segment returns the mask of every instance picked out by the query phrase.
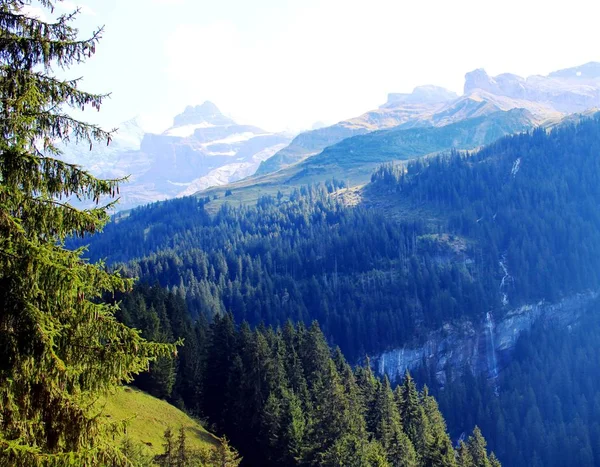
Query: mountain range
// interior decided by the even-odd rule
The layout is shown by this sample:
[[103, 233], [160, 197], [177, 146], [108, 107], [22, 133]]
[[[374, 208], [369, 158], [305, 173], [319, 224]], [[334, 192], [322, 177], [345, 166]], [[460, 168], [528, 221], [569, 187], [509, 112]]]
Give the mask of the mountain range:
[[[281, 162], [281, 151], [255, 175], [181, 199], [171, 200], [119, 215], [89, 244], [89, 260], [103, 259], [146, 284], [158, 284], [182, 302], [179, 309], [223, 329], [220, 341], [228, 347], [237, 321], [246, 343], [250, 328], [271, 325], [293, 335], [288, 322], [300, 322], [299, 342], [304, 342], [308, 323], [318, 322], [329, 342], [352, 362], [366, 364], [395, 384], [408, 370], [438, 397], [454, 441], [477, 425], [483, 427], [495, 452], [510, 466], [598, 465], [600, 388], [594, 377], [600, 371], [598, 309], [600, 305], [600, 158], [600, 115], [597, 111], [598, 66], [590, 64], [541, 77], [489, 76], [480, 70], [467, 74], [464, 96], [453, 96], [442, 88], [422, 87], [409, 94], [393, 94], [380, 109], [330, 127], [300, 134], [282, 153], [296, 156], [271, 173], [264, 167]], [[239, 359], [222, 359], [208, 371], [217, 375], [223, 368], [238, 372], [246, 355], [271, 352], [261, 342], [245, 348]], [[174, 122], [177, 133], [210, 130], [190, 114]], [[239, 384], [221, 383], [214, 387], [219, 398], [225, 386], [239, 394]], [[130, 316], [154, 309], [135, 300]], [[76, 240], [73, 247], [89, 243], [88, 238]], [[336, 141], [340, 131], [349, 135]]]
[[234, 195], [227, 201], [240, 202], [254, 201], [264, 194], [288, 193], [295, 187], [334, 178], [356, 185], [367, 182], [373, 169], [383, 162], [405, 160], [437, 153], [450, 148], [471, 149], [487, 144], [504, 135], [529, 130], [537, 126], [552, 127], [564, 119], [600, 106], [600, 63], [592, 62], [584, 65], [526, 78], [507, 73], [491, 77], [482, 68], [466, 73], [463, 96], [433, 85], [418, 86], [410, 93], [390, 93], [386, 102], [378, 108], [327, 127], [319, 125], [292, 138], [290, 134], [269, 132], [250, 125], [241, 125], [225, 115], [211, 102], [189, 107], [175, 117], [170, 128], [159, 134], [144, 130], [144, 120], [137, 118], [123, 123], [110, 146], [89, 148], [74, 143], [63, 148], [65, 160], [83, 165], [99, 176], [112, 178], [130, 176], [129, 182], [123, 185], [119, 209], [126, 209], [151, 202], [198, 193], [223, 200], [225, 193]]
[[358, 117], [340, 122], [332, 126], [303, 133], [297, 136], [290, 145], [277, 153], [270, 159], [261, 164], [257, 174], [264, 174], [284, 168], [319, 152], [323, 149], [348, 137], [366, 133], [370, 131], [394, 127], [399, 125], [412, 126], [442, 126], [465, 119], [518, 108], [528, 109], [539, 123], [551, 119], [558, 119], [565, 115], [600, 106], [600, 63], [591, 62], [585, 65], [554, 72], [546, 76], [532, 76], [527, 79], [507, 73], [491, 78], [482, 68], [465, 74], [464, 94], [460, 96], [443, 88], [429, 85], [416, 87], [410, 94], [389, 94], [387, 102], [375, 110], [366, 113]]
[[482, 68], [465, 74], [464, 94], [460, 96], [443, 88], [435, 86], [420, 86], [406, 94], [389, 94], [387, 102], [377, 109], [330, 126], [301, 133], [287, 146], [262, 163], [254, 175], [221, 188], [214, 187], [198, 194], [222, 199], [226, 191], [233, 195], [228, 200], [234, 202], [252, 202], [264, 194], [288, 193], [303, 184], [321, 182], [334, 178], [359, 186], [367, 182], [373, 169], [379, 164], [430, 155], [452, 148], [473, 149], [489, 143], [505, 135], [531, 130], [538, 126], [552, 127], [565, 120], [576, 120], [578, 114], [589, 114], [600, 105], [600, 63], [591, 62], [585, 65], [553, 72], [546, 76], [532, 76], [525, 79], [513, 74], [502, 74], [492, 78]]
[[198, 106], [190, 106], [174, 118], [172, 126], [160, 134], [145, 131], [143, 121], [138, 118], [123, 123], [109, 146], [94, 146], [91, 151], [83, 144], [71, 144], [62, 148], [64, 160], [85, 166], [97, 176], [115, 178], [130, 176], [129, 182], [122, 185], [119, 209], [125, 209], [152, 202], [191, 194], [209, 187], [235, 181], [253, 174], [260, 163], [287, 145], [292, 138], [286, 134], [269, 132], [254, 126], [237, 124], [234, 120], [222, 114], [214, 104], [208, 101]]

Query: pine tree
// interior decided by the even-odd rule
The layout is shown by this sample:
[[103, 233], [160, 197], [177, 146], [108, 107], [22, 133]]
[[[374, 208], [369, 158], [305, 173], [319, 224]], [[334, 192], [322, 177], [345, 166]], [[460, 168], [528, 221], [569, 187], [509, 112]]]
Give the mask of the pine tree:
[[387, 375], [383, 384], [379, 384], [379, 388], [376, 397], [376, 403], [373, 411], [375, 414], [373, 418], [376, 420], [375, 436], [380, 440], [384, 449], [387, 454], [387, 458], [390, 464], [395, 467], [415, 467], [417, 464], [417, 456], [413, 446], [408, 437], [403, 430], [398, 409]]
[[417, 452], [421, 455], [424, 453], [426, 444], [425, 440], [426, 426], [427, 422], [423, 408], [420, 403], [419, 398], [419, 394], [414, 381], [409, 372], [407, 371], [402, 385], [397, 387], [396, 392], [396, 402], [398, 406], [404, 430]]
[[144, 444], [134, 442], [130, 437], [126, 436], [121, 443], [121, 450], [133, 467], [146, 467], [152, 464], [154, 456], [150, 452]]
[[[119, 180], [99, 180], [79, 167], [60, 160], [56, 141], [110, 142], [111, 134], [95, 126], [78, 121], [67, 113], [68, 109], [99, 108], [105, 96], [80, 91], [78, 80], [63, 80], [53, 74], [52, 67], [64, 69], [82, 62], [93, 54], [102, 31], [98, 30], [88, 39], [80, 40], [72, 22], [77, 13], [62, 15], [50, 23], [28, 16], [25, 8], [33, 2], [29, 0], [0, 0], [0, 311], [0, 355], [0, 465], [125, 465], [127, 460], [118, 448], [108, 441], [108, 428], [92, 411], [92, 401], [101, 393], [107, 391], [148, 367], [149, 359], [174, 352], [174, 346], [148, 344], [133, 330], [118, 322], [114, 316], [117, 307], [101, 302], [102, 294], [128, 289], [132, 284], [118, 275], [107, 273], [102, 264], [91, 264], [81, 258], [83, 250], [69, 251], [63, 243], [71, 235], [82, 236], [99, 230], [108, 222], [107, 206], [99, 205], [101, 197], [118, 195]], [[77, 210], [66, 199], [95, 200], [96, 208]], [[38, 0], [38, 4], [52, 14], [54, 4], [49, 0]]]
[[469, 438], [467, 444], [468, 449], [473, 461], [474, 467], [490, 467], [490, 462], [487, 455], [486, 446], [486, 442], [482, 434], [480, 429], [476, 426], [473, 431], [473, 434]]
[[367, 426], [368, 432], [375, 432], [377, 425], [377, 419], [375, 418], [377, 414], [376, 407], [376, 401], [377, 393], [380, 388], [380, 383], [373, 373], [370, 364], [368, 356], [365, 367], [358, 367], [356, 370], [356, 377], [357, 383], [360, 389], [362, 401], [364, 406], [363, 409]]
[[493, 467], [501, 467], [501, 463], [500, 462], [494, 453], [495, 452], [492, 452], [489, 457], [490, 466]]
[[[216, 316], [211, 326], [211, 339], [207, 351], [207, 365], [203, 383], [204, 390], [203, 413], [217, 425], [218, 429], [222, 430], [224, 426], [224, 412], [227, 394], [225, 393], [230, 375], [231, 364], [234, 359], [236, 344], [236, 336], [233, 318], [229, 315]], [[240, 359], [238, 371], [242, 371], [242, 364]]]
[[461, 440], [457, 451], [457, 455], [458, 465], [461, 467], [475, 467], [474, 461], [472, 456], [467, 445]]
[[452, 446], [452, 443], [446, 429], [446, 424], [435, 399], [429, 395], [428, 388], [424, 387], [422, 395], [422, 403], [427, 423], [426, 427], [425, 440], [424, 465], [434, 467], [451, 467], [456, 466], [455, 452]]
[[216, 467], [238, 467], [242, 460], [242, 459], [238, 454], [229, 444], [228, 440], [224, 436], [220, 441], [219, 445], [212, 452], [210, 458], [209, 465]]
[[187, 449], [185, 428], [182, 425], [179, 430], [176, 449], [175, 462], [176, 467], [187, 467], [189, 459], [189, 454]]
[[155, 459], [159, 466], [164, 467], [172, 467], [175, 463], [176, 453], [176, 449], [172, 431], [169, 426], [165, 431], [163, 436], [164, 438], [164, 442], [163, 446], [164, 450], [163, 454], [159, 455]]

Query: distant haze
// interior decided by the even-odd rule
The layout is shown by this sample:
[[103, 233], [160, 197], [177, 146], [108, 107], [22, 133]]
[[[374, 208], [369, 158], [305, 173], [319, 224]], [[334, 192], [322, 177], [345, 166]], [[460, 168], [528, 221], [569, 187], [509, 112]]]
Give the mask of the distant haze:
[[68, 76], [84, 76], [85, 89], [112, 92], [112, 98], [99, 114], [86, 111], [85, 118], [107, 125], [114, 125], [141, 113], [156, 128], [169, 126], [172, 118], [186, 106], [211, 100], [225, 113], [242, 123], [257, 125], [272, 131], [309, 128], [318, 121], [328, 124], [360, 114], [385, 102], [388, 93], [409, 93], [416, 85], [431, 84], [445, 87], [461, 95], [465, 72], [483, 67], [491, 75], [508, 72], [523, 76], [542, 74], [600, 59], [597, 43], [597, 22], [599, 6], [588, 0], [573, 0], [567, 3], [535, 0], [526, 1], [483, 2], [474, 0], [413, 2], [393, 0], [304, 0], [300, 1], [282, 0], [85, 0], [81, 2], [64, 1], [57, 4], [57, 10], [70, 9], [76, 2], [84, 6], [80, 20], [82, 32], [103, 24], [106, 28], [96, 56]]

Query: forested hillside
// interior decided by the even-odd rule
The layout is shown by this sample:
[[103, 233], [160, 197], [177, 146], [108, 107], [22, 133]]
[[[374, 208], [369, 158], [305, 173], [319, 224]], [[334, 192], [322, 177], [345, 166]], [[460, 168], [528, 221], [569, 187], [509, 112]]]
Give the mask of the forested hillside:
[[409, 374], [394, 392], [387, 378], [382, 380], [375, 377], [368, 366], [351, 368], [339, 349], [332, 351], [316, 321], [308, 327], [287, 322], [281, 329], [259, 326], [253, 331], [246, 322], [237, 327], [231, 314], [216, 315], [210, 326], [203, 318], [192, 323], [180, 293], [165, 292], [165, 288], [140, 286], [124, 297], [120, 318], [127, 324], [141, 330], [144, 336], [159, 340], [186, 339], [177, 360], [162, 359], [152, 364], [148, 373], [139, 376], [134, 383], [148, 392], [172, 401], [191, 412], [205, 416], [217, 433], [227, 435], [244, 457], [244, 465], [269, 466], [287, 465], [312, 466], [423, 466], [494, 467], [500, 465], [495, 456], [487, 454], [486, 443], [478, 429], [455, 451], [437, 404], [426, 388], [420, 392]]
[[[375, 173], [369, 190], [376, 190], [409, 213], [399, 219], [379, 210], [359, 206], [349, 207], [328, 195], [342, 185], [338, 182], [302, 188], [289, 197], [263, 197], [255, 207], [223, 206], [215, 216], [207, 214], [205, 204], [211, 200], [186, 198], [137, 209], [108, 226], [102, 235], [92, 240], [89, 256], [124, 263], [127, 273], [183, 292], [190, 314], [211, 317], [230, 311], [238, 321], [282, 325], [289, 319], [308, 323], [317, 318], [327, 338], [351, 360], [401, 344], [448, 321], [466, 318], [481, 319], [490, 310], [500, 314], [508, 307], [543, 299], [551, 301], [570, 293], [598, 287], [600, 219], [599, 157], [595, 157], [600, 141], [600, 119], [592, 119], [579, 124], [563, 126], [548, 134], [543, 130], [506, 138], [474, 154], [455, 153], [409, 164], [407, 168], [384, 166]], [[409, 212], [428, 212], [427, 223]]]
[[567, 329], [559, 327], [555, 322], [545, 320], [536, 324], [532, 330], [519, 338], [512, 361], [503, 371], [498, 380], [490, 381], [486, 378], [456, 369], [457, 377], [452, 384], [440, 389], [428, 369], [424, 368], [415, 375], [415, 380], [428, 383], [439, 402], [453, 438], [458, 437], [477, 422], [488, 439], [490, 448], [496, 452], [504, 465], [551, 467], [574, 465], [591, 467], [600, 463], [600, 387], [597, 382], [600, 371], [600, 354], [597, 349], [600, 341], [599, 303], [594, 303], [578, 324]]
[[518, 135], [506, 138], [474, 154], [453, 154], [428, 160], [410, 162], [407, 167], [382, 167], [372, 176], [373, 184], [396, 193], [392, 196], [408, 210], [424, 206], [437, 212], [443, 229], [475, 241], [483, 250], [482, 254], [502, 262], [506, 278], [502, 288], [516, 305], [524, 301], [554, 300], [567, 293], [588, 288], [597, 288], [599, 284], [600, 238], [600, 183], [600, 116], [578, 124], [561, 126], [548, 134], [544, 129], [535, 130], [531, 135]]
[[[163, 402], [130, 390], [117, 392], [130, 382], [197, 415], [206, 416], [219, 433], [235, 439], [247, 457], [244, 465], [410, 466], [443, 465], [469, 467], [500, 465], [493, 454], [489, 456], [479, 429], [455, 452], [435, 400], [424, 390], [420, 394], [410, 376], [394, 396], [388, 381], [375, 379], [368, 368], [352, 370], [338, 349], [333, 355], [316, 322], [307, 330], [302, 323], [279, 328], [236, 326], [226, 304], [213, 298], [213, 308], [198, 301], [193, 322], [185, 301], [186, 285], [170, 288], [133, 286], [134, 280], [81, 257], [85, 249], [66, 249], [66, 239], [99, 232], [109, 220], [108, 211], [112, 204], [100, 204], [100, 199], [112, 199], [119, 193], [121, 180], [100, 180], [80, 166], [61, 160], [58, 144], [70, 140], [91, 147], [97, 142], [109, 144], [114, 133], [74, 118], [68, 111], [100, 108], [106, 96], [79, 90], [80, 79], [68, 80], [53, 74], [53, 66], [66, 70], [94, 54], [103, 29], [93, 30], [88, 38], [80, 38], [73, 23], [82, 10], [60, 14], [52, 1], [0, 0], [0, 222], [0, 467], [102, 466], [237, 467], [241, 460], [225, 438], [217, 441], [196, 422]], [[238, 285], [250, 271], [253, 281], [264, 270], [241, 258], [229, 266], [225, 257], [236, 237], [213, 238], [215, 242], [209, 257], [196, 246], [196, 265], [206, 268], [205, 284], [224, 292], [228, 268], [237, 269]], [[300, 199], [313, 196], [305, 192], [288, 213], [291, 225], [312, 225]], [[204, 210], [197, 200], [183, 202], [182, 216]], [[79, 209], [65, 201], [71, 197], [96, 204], [92, 209]], [[337, 206], [312, 210], [312, 215], [337, 216]], [[211, 226], [213, 221], [200, 212], [192, 221]], [[157, 434], [165, 428], [162, 454], [157, 451]], [[278, 232], [251, 231], [245, 242], [261, 233], [275, 236]], [[220, 216], [235, 221], [225, 208]], [[326, 193], [316, 194], [327, 205]], [[249, 222], [240, 210], [238, 220]]]
[[[389, 212], [369, 203], [348, 206], [335, 193], [345, 185], [336, 181], [300, 188], [290, 196], [262, 197], [255, 207], [224, 205], [215, 215], [206, 211], [211, 199], [186, 198], [137, 209], [117, 218], [90, 246], [91, 258], [104, 258], [145, 282], [168, 288], [178, 315], [197, 319], [186, 333], [164, 331], [167, 342], [183, 335], [191, 347], [183, 348], [176, 371], [167, 360], [155, 363], [164, 367], [139, 378], [135, 383], [152, 391], [167, 386], [161, 395], [203, 412], [201, 394], [211, 394], [204, 381], [181, 375], [208, 364], [194, 363], [194, 341], [207, 356], [213, 343], [203, 350], [201, 342], [212, 342], [215, 330], [208, 322], [227, 323], [233, 336], [226, 339], [237, 351], [218, 350], [222, 362], [209, 371], [227, 382], [245, 372], [246, 345], [272, 355], [287, 332], [305, 333], [315, 318], [328, 342], [339, 346], [346, 359], [354, 363], [368, 354], [424, 339], [428, 330], [437, 329], [447, 322], [481, 322], [491, 309], [497, 318], [522, 304], [553, 301], [599, 287], [600, 204], [600, 117], [545, 130], [507, 137], [475, 153], [454, 152], [401, 166], [383, 165], [374, 174], [363, 196], [386, 198]], [[491, 436], [491, 445], [509, 465], [564, 465], [565, 457], [590, 466], [597, 457], [596, 432], [594, 369], [581, 367], [594, 343], [593, 325], [580, 327], [570, 335], [542, 324], [520, 339], [512, 361], [496, 380], [488, 381], [457, 368], [446, 368], [454, 374], [442, 390], [428, 369], [416, 373], [417, 382], [427, 382], [440, 399], [453, 439], [480, 423]], [[124, 318], [131, 326], [147, 329], [132, 317], [144, 315], [135, 309], [159, 309], [149, 298], [159, 288], [137, 289], [147, 296], [134, 306], [134, 295], [124, 300]], [[227, 412], [209, 415], [218, 430], [256, 432], [264, 421], [246, 414], [255, 424], [248, 427]], [[237, 399], [222, 390], [210, 407], [227, 407]], [[552, 360], [552, 339], [561, 355], [562, 363]], [[244, 436], [232, 434], [242, 451], [246, 448]], [[250, 323], [236, 331], [231, 321]], [[144, 378], [160, 379], [161, 371], [167, 382], [147, 382]], [[308, 437], [300, 444], [311, 453]], [[353, 375], [359, 385], [361, 370]], [[287, 320], [301, 323], [295, 329]], [[561, 373], [570, 383], [562, 384]]]
[[[600, 279], [600, 116], [507, 137], [473, 153], [465, 152], [502, 136], [529, 130], [538, 118], [514, 101], [505, 113], [475, 92], [435, 115], [400, 128], [393, 125], [411, 108], [369, 113], [360, 128], [390, 128], [341, 140], [331, 131], [317, 132], [275, 161], [275, 165], [325, 149], [304, 162], [223, 190], [143, 207], [109, 217], [125, 179], [99, 179], [62, 152], [69, 141], [79, 149], [109, 144], [116, 134], [74, 117], [87, 108], [98, 110], [108, 96], [80, 90], [81, 80], [65, 74], [94, 55], [104, 28], [94, 29], [79, 15], [96, 16], [91, 9], [53, 0], [0, 0], [0, 437], [0, 467], [116, 466], [205, 467], [269, 466], [336, 467], [500, 467], [479, 426], [509, 466], [599, 465], [600, 461], [600, 421], [598, 292]], [[211, 104], [187, 110], [161, 138], [167, 150], [157, 149], [158, 174], [175, 194], [189, 182], [183, 166], [217, 177], [213, 163], [232, 162], [226, 171], [248, 169], [288, 139], [230, 121]], [[396, 372], [396, 381], [374, 372], [371, 364], [383, 350], [404, 352], [404, 343], [427, 349], [430, 335], [447, 336], [458, 330], [471, 337], [471, 351], [492, 357], [493, 372], [472, 375], [472, 364], [429, 366], [435, 353], [429, 352], [416, 372]], [[563, 89], [555, 105], [576, 97], [581, 107], [596, 98], [597, 63], [555, 74], [543, 89]], [[492, 316], [507, 319], [520, 313], [531, 321], [499, 373]], [[520, 78], [501, 74], [496, 81], [477, 71], [472, 83], [506, 94]], [[584, 294], [588, 301], [570, 300], [571, 309], [586, 302], [566, 321], [537, 308]], [[90, 36], [82, 37], [75, 25], [82, 24]], [[430, 87], [420, 92], [448, 94]], [[478, 339], [484, 321], [486, 339]], [[520, 330], [509, 327], [515, 341]], [[202, 161], [187, 156], [202, 152]]]
[[237, 321], [247, 320], [251, 324], [283, 325], [289, 319], [309, 323], [316, 318], [331, 343], [338, 345], [351, 360], [413, 338], [420, 330], [439, 327], [445, 320], [478, 315], [498, 301], [494, 277], [496, 264], [466, 264], [452, 259], [466, 257], [464, 252], [424, 235], [428, 232], [422, 223], [412, 221], [398, 223], [389, 219], [382, 213], [360, 208], [348, 209], [327, 195], [335, 186], [302, 188], [287, 201], [264, 197], [256, 207], [224, 207], [214, 216], [209, 216], [204, 210], [204, 201], [192, 198], [177, 200], [134, 210], [129, 216], [107, 227], [106, 232], [93, 241], [90, 251], [93, 258], [126, 259], [139, 258], [125, 266], [126, 272], [150, 283], [157, 281], [163, 286], [182, 291], [192, 316], [203, 314], [209, 320], [216, 315], [231, 312]]

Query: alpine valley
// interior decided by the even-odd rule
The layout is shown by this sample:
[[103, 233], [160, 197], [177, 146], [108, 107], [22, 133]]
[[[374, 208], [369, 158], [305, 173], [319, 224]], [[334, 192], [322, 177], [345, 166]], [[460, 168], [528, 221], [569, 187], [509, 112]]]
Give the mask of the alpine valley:
[[[413, 433], [397, 434], [392, 444], [415, 462], [389, 465], [495, 465], [520, 466], [600, 465], [600, 220], [600, 96], [600, 63], [591, 63], [541, 76], [489, 75], [482, 69], [467, 73], [462, 96], [435, 86], [419, 86], [408, 94], [389, 94], [386, 104], [357, 117], [292, 137], [234, 123], [209, 102], [185, 110], [163, 134], [144, 133], [134, 121], [126, 123], [111, 146], [85, 153], [74, 145], [63, 156], [107, 176], [133, 175], [123, 190], [123, 209], [162, 199], [167, 200], [117, 213], [101, 235], [70, 241], [71, 246], [90, 245], [86, 255], [139, 280], [132, 294], [114, 297], [122, 302], [120, 319], [149, 338], [170, 341], [186, 338], [176, 362], [158, 361], [134, 382], [140, 388], [206, 417], [218, 434], [227, 434], [249, 465], [338, 465], [318, 455], [308, 427], [320, 417], [342, 418], [353, 412], [352, 400], [340, 397], [341, 392], [362, 394], [364, 420], [339, 424], [365, 423], [369, 440], [390, 448], [376, 408], [396, 400], [394, 407], [408, 407], [410, 398], [423, 414]], [[377, 448], [326, 432], [332, 452], [362, 452], [359, 465], [368, 465]], [[458, 445], [482, 451], [481, 463], [465, 464], [448, 453]], [[415, 414], [393, 411], [391, 417], [411, 426]], [[427, 422], [436, 427], [440, 428], [420, 437]], [[339, 389], [320, 397], [319, 387]]]

